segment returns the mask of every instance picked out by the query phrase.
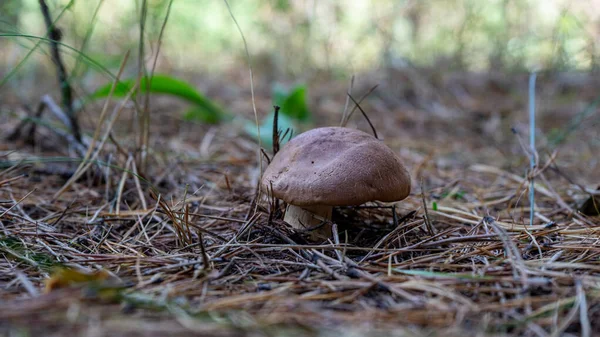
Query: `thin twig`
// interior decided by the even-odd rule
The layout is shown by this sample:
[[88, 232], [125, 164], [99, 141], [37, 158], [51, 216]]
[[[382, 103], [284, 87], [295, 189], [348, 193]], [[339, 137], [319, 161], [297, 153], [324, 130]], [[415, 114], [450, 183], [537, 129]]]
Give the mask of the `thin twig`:
[[422, 205], [424, 209], [424, 218], [426, 226], [430, 236], [433, 236], [435, 233], [433, 229], [429, 215], [428, 209], [425, 197], [425, 193], [424, 186], [423, 177], [421, 177], [420, 188], [421, 186], [421, 193]]
[[379, 139], [375, 128], [367, 115], [356, 100], [350, 95], [347, 96], [350, 97], [350, 98], [355, 104], [363, 115], [367, 121], [371, 128], [375, 138]]
[[241, 28], [238, 22], [233, 13], [228, 1], [227, 0], [223, 0], [227, 7], [228, 11], [238, 30], [243, 41], [245, 51], [248, 64], [250, 80], [251, 99], [255, 120], [256, 127], [257, 131], [258, 147], [257, 154], [260, 170], [262, 173], [262, 160], [260, 160], [260, 150], [262, 146], [260, 131], [260, 127], [256, 105], [255, 100], [254, 86], [252, 64], [249, 49], [245, 37]]
[[[355, 105], [352, 109], [347, 115], [345, 119], [345, 120], [342, 121], [341, 126], [344, 127], [346, 126], [353, 114], [356, 110], [357, 109], [357, 105], [355, 103]], [[362, 103], [364, 99], [365, 99], [378, 87], [378, 83], [377, 85], [375, 85], [368, 91], [358, 100], [358, 104]]]
[[582, 285], [581, 280], [576, 280], [575, 284], [576, 288], [577, 297], [579, 304], [580, 321], [581, 329], [581, 337], [591, 337], [591, 324], [589, 319], [588, 308], [587, 304], [586, 295]]
[[104, 135], [100, 140], [100, 144], [97, 150], [92, 154], [96, 140], [100, 137], [101, 129], [105, 116], [108, 107], [108, 103], [112, 97], [115, 89], [129, 56], [129, 52], [127, 52], [123, 60], [117, 77], [113, 83], [109, 96], [104, 106], [100, 116], [100, 121], [96, 129], [94, 136], [82, 161], [74, 175], [71, 177], [59, 191], [55, 193], [55, 198], [57, 198], [86, 171], [89, 169], [99, 154], [110, 133], [113, 126], [124, 107], [126, 103], [131, 97], [138, 87], [137, 85], [133, 86], [121, 104], [113, 113], [112, 119], [110, 120]]
[[[157, 47], [149, 77], [146, 82], [146, 92], [144, 106], [142, 135], [141, 154], [141, 165], [140, 169], [143, 173], [146, 169], [147, 161], [147, 155], [149, 140], [149, 132], [150, 116], [149, 107], [150, 103], [149, 100], [153, 78], [155, 71], [165, 29], [167, 23], [170, 15], [173, 0], [170, 0], [167, 7], [167, 12], [163, 21], [158, 38]], [[143, 46], [140, 42], [140, 54], [143, 54]], [[142, 16], [141, 22], [145, 21], [146, 16], [144, 13]], [[143, 30], [144, 24], [141, 23], [141, 35], [143, 35]], [[147, 7], [145, 0], [142, 5]]]

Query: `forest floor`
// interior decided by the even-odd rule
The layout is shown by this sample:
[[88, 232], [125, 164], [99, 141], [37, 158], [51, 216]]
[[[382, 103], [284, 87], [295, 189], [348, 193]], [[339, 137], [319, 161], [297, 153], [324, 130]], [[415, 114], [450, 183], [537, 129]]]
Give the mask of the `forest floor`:
[[[194, 124], [181, 119], [182, 105], [167, 97], [152, 97], [147, 164], [142, 166], [135, 151], [139, 133], [133, 105], [128, 105], [113, 125], [100, 128], [108, 136], [93, 164], [76, 181], [69, 180], [79, 167], [75, 148], [44, 126], [37, 126], [33, 143], [22, 138], [6, 141], [25, 114], [24, 104], [34, 110], [43, 95], [57, 88], [50, 79], [22, 98], [4, 96], [0, 103], [0, 307], [0, 335], [164, 336], [195, 335], [210, 336], [422, 336], [516, 335], [535, 336], [600, 334], [600, 218], [583, 214], [578, 210], [600, 184], [600, 119], [597, 106], [599, 77], [577, 73], [539, 74], [537, 93], [537, 168], [535, 172], [535, 224], [529, 225], [527, 74], [440, 73], [425, 69], [371, 73], [359, 76], [352, 91], [358, 98], [376, 84], [380, 85], [362, 104], [384, 142], [404, 160], [414, 181], [411, 195], [391, 208], [339, 208], [334, 211], [338, 231], [331, 241], [312, 243], [281, 221], [281, 212], [270, 213], [269, 201], [255, 193], [260, 174], [257, 142], [244, 134], [236, 121], [215, 125]], [[246, 69], [219, 78], [196, 80], [204, 92], [234, 114], [254, 119]], [[315, 127], [338, 125], [346, 102], [347, 81], [322, 78], [307, 83]], [[260, 117], [272, 111], [269, 80], [256, 77], [256, 104]], [[85, 135], [93, 136], [103, 104], [99, 102], [86, 107], [80, 118]], [[371, 132], [367, 122], [356, 112], [348, 126]]]

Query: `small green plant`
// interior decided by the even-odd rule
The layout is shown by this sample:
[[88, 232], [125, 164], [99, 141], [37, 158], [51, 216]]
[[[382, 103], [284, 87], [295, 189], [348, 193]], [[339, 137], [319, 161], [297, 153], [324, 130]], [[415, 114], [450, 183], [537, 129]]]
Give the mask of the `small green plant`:
[[[267, 148], [271, 148], [273, 144], [272, 138], [273, 132], [274, 112], [271, 112], [263, 119], [259, 127], [260, 129], [260, 138], [262, 146]], [[285, 137], [281, 140], [280, 144], [283, 144], [287, 142], [293, 134], [293, 130], [295, 129], [295, 120], [284, 114], [279, 113], [278, 118], [278, 129], [281, 130], [281, 134], [285, 134], [286, 130], [290, 130]], [[244, 130], [251, 136], [257, 139], [258, 137], [258, 132], [255, 123], [247, 120], [244, 126]]]
[[[148, 80], [145, 76], [140, 79], [139, 92], [147, 92], [155, 94], [164, 94], [174, 96], [189, 102], [194, 106], [184, 114], [184, 119], [190, 121], [199, 121], [207, 123], [217, 123], [229, 119], [229, 115], [215, 103], [200, 93], [190, 84], [180, 79], [166, 75], [155, 75]], [[113, 97], [124, 97], [133, 88], [136, 83], [136, 79], [127, 79], [119, 82], [115, 88]], [[98, 89], [87, 98], [90, 100], [104, 98], [109, 95], [112, 84], [112, 82]], [[150, 83], [149, 88], [146, 87], [148, 82]]]
[[307, 89], [305, 85], [298, 85], [290, 89], [287, 89], [279, 84], [273, 85], [273, 103], [281, 108], [280, 113], [301, 122], [307, 122], [311, 121], [312, 117], [307, 105], [306, 96]]
[[53, 267], [62, 265], [52, 255], [31, 251], [27, 249], [20, 240], [15, 237], [3, 236], [0, 239], [0, 252], [6, 256], [25, 263], [44, 271], [50, 271]]
[[[307, 95], [307, 89], [305, 85], [298, 85], [290, 89], [288, 89], [279, 84], [275, 84], [272, 89], [273, 105], [279, 106], [280, 110], [278, 116], [278, 128], [284, 135], [289, 128], [289, 130], [285, 137], [281, 140], [281, 144], [285, 143], [294, 135], [294, 131], [299, 124], [312, 122], [312, 115], [309, 110], [306, 97]], [[261, 144], [265, 147], [269, 148], [273, 145], [272, 140], [274, 116], [274, 112], [270, 112], [261, 122], [259, 127]], [[244, 128], [246, 132], [254, 138], [258, 138], [258, 132], [255, 123], [251, 121], [246, 121]]]

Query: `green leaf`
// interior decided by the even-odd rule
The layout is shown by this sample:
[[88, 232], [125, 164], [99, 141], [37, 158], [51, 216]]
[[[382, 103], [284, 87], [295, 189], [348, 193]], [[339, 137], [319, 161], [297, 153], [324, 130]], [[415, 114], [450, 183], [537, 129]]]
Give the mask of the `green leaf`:
[[438, 208], [437, 202], [433, 202], [432, 204], [432, 208], [435, 212], [436, 210], [437, 212]]
[[194, 106], [187, 111], [186, 111], [183, 117], [185, 121], [200, 122], [211, 124], [215, 124], [225, 119], [224, 116], [218, 115], [211, 112], [198, 106]]
[[[209, 123], [215, 123], [228, 118], [227, 114], [220, 107], [197, 91], [192, 85], [182, 80], [166, 75], [154, 75], [150, 80], [150, 85], [147, 89], [148, 82], [148, 78], [144, 76], [140, 79], [139, 92], [147, 92], [174, 96], [194, 104], [194, 108], [187, 112], [184, 117], [187, 120], [198, 120]], [[124, 97], [134, 86], [137, 80], [133, 79], [127, 79], [119, 82], [115, 88], [113, 96], [118, 97]], [[104, 98], [108, 96], [112, 87], [112, 83], [103, 86], [98, 89], [87, 98], [92, 99]]]
[[[273, 122], [274, 112], [272, 112], [263, 119], [260, 126], [260, 136], [261, 142], [263, 147], [270, 148], [273, 144], [272, 140], [273, 132]], [[284, 139], [281, 140], [280, 143], [282, 145], [288, 141], [290, 134], [295, 128], [294, 124], [294, 120], [287, 116], [279, 113], [278, 118], [278, 129], [280, 130], [280, 134], [284, 134], [289, 127], [290, 130]], [[254, 122], [247, 120], [244, 125], [244, 129], [248, 134], [256, 139], [258, 136], [256, 125]]]
[[291, 90], [286, 90], [283, 86], [276, 84], [273, 88], [273, 98], [274, 104], [280, 106], [280, 113], [302, 122], [306, 122], [311, 120], [311, 115], [306, 102], [306, 96], [307, 88], [303, 85], [299, 85]]

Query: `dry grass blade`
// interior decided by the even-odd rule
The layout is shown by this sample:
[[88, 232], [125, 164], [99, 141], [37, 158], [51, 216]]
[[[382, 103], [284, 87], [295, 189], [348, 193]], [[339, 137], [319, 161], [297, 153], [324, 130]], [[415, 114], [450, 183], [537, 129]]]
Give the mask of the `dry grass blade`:
[[423, 181], [423, 178], [421, 178], [421, 183], [420, 185], [421, 189], [421, 193], [422, 203], [424, 211], [424, 218], [426, 226], [430, 236], [433, 236], [435, 233], [430, 219], [426, 201], [425, 197], [425, 193]]
[[105, 119], [109, 103], [111, 100], [122, 73], [124, 69], [129, 56], [129, 50], [125, 55], [116, 78], [113, 82], [109, 95], [102, 109], [98, 123], [93, 137], [88, 147], [87, 151], [75, 173], [73, 175], [58, 192], [54, 193], [54, 199], [58, 198], [68, 188], [87, 171], [92, 164], [91, 162], [95, 160], [101, 150], [106, 138], [110, 133], [112, 126], [116, 120], [121, 110], [124, 106], [124, 102], [127, 102], [137, 88], [137, 85], [131, 90], [123, 101], [123, 103], [111, 120], [109, 125], [105, 133], [105, 137], [100, 141], [100, 145], [96, 150], [96, 143], [100, 135], [101, 129]]
[[17, 201], [12, 202], [12, 205], [3, 212], [0, 215], [0, 219], [8, 213], [14, 208], [18, 206], [21, 202], [31, 195], [32, 193], [36, 191], [36, 189], [33, 189], [20, 199]]
[[[150, 123], [150, 90], [158, 59], [167, 22], [168, 22], [171, 11], [173, 0], [170, 0], [167, 6], [167, 12], [161, 26], [153, 62], [150, 72], [150, 76], [146, 76], [146, 91], [143, 109], [140, 119], [140, 142], [139, 146], [140, 152], [140, 167], [142, 171], [146, 171], [147, 159], [147, 155], [149, 143]], [[141, 78], [142, 74], [141, 68], [144, 63], [144, 30], [147, 13], [147, 1], [144, 0], [142, 4], [142, 17], [140, 21], [140, 34], [139, 59], [140, 69], [138, 73]]]
[[589, 318], [588, 307], [586, 297], [581, 281], [577, 279], [576, 284], [577, 299], [579, 303], [580, 322], [581, 328], [581, 337], [589, 337], [592, 335], [592, 331], [591, 324]]
[[[357, 108], [359, 108], [359, 104], [371, 94], [378, 86], [379, 85], [375, 85], [358, 100], [358, 103], [354, 102], [356, 104], [355, 105], [351, 111], [347, 114], [346, 118], [342, 120], [341, 127], [345, 127], [350, 119]], [[353, 100], [352, 96], [351, 98], [350, 89], [347, 94], [347, 98]], [[353, 84], [353, 80], [352, 79], [351, 85]]]
[[257, 155], [258, 165], [260, 169], [261, 174], [263, 170], [262, 165], [262, 160], [260, 160], [260, 151], [262, 147], [259, 121], [255, 98], [254, 85], [254, 79], [253, 75], [252, 64], [247, 42], [242, 30], [232, 11], [228, 1], [227, 0], [223, 0], [226, 6], [231, 17], [234, 22], [243, 42], [246, 55], [246, 58], [248, 62], [248, 68], [250, 80], [251, 101], [254, 115], [257, 133], [258, 146]]
[[165, 202], [163, 198], [159, 194], [158, 196], [151, 190], [150, 192], [152, 197], [156, 200], [162, 211], [167, 215], [174, 227], [180, 247], [184, 247], [192, 244], [192, 236], [186, 221], [188, 220], [185, 212], [179, 215]]
[[378, 139], [379, 138], [377, 134], [376, 130], [368, 116], [364, 111], [357, 101], [350, 95], [348, 95], [353, 102], [354, 102], [356, 106], [360, 111], [364, 117], [367, 121], [372, 130], [374, 137]]

